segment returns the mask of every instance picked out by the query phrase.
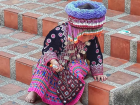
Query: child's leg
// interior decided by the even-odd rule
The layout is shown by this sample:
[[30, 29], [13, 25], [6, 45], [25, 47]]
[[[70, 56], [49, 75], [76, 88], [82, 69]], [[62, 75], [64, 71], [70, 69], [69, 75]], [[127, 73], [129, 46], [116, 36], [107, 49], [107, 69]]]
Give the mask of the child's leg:
[[83, 105], [79, 100], [75, 105]]
[[36, 99], [37, 95], [38, 94], [33, 91], [29, 92], [29, 93], [25, 99], [26, 101], [30, 103], [34, 103]]
[[27, 102], [31, 102], [36, 101], [37, 95], [40, 96], [40, 97], [44, 103], [50, 104], [53, 105], [62, 105], [61, 101], [58, 97], [56, 91], [57, 91], [57, 87], [58, 77], [56, 72], [54, 72], [54, 70], [52, 68], [45, 65], [40, 62], [38, 62], [38, 64], [34, 71], [33, 75], [32, 80], [28, 89], [28, 92], [31, 92], [27, 95], [26, 100]]

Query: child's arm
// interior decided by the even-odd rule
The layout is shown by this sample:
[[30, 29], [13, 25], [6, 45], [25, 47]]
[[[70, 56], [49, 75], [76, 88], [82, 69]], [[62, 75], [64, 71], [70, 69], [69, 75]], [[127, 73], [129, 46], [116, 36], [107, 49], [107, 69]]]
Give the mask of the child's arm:
[[91, 73], [94, 78], [94, 79], [101, 80], [99, 79], [104, 80], [107, 78], [104, 74], [103, 76], [103, 58], [99, 43], [97, 37], [96, 37], [92, 40], [90, 40], [91, 44], [91, 45], [86, 47], [88, 48], [86, 55], [87, 55], [87, 59], [90, 61], [90, 65]]
[[53, 68], [53, 70], [56, 70], [54, 71], [59, 72], [63, 70], [65, 68], [63, 67], [58, 63], [56, 59], [52, 59], [50, 62]]
[[51, 60], [54, 59], [58, 60], [57, 56], [58, 56], [59, 53], [61, 53], [60, 49], [62, 45], [61, 39], [59, 35], [61, 32], [63, 35], [63, 31], [60, 29], [63, 27], [58, 26], [56, 27], [52, 30], [51, 30], [47, 36], [46, 37], [44, 41], [44, 46], [42, 50], [42, 52], [43, 56], [41, 60], [42, 60], [42, 64], [49, 65]]

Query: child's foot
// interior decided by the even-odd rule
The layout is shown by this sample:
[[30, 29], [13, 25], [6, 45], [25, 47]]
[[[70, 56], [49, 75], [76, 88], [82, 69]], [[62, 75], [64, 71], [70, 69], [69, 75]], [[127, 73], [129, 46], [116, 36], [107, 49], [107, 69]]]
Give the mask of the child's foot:
[[79, 100], [75, 105], [83, 105]]
[[36, 99], [37, 95], [38, 94], [32, 91], [27, 95], [27, 98], [26, 96], [25, 100], [30, 103], [34, 103]]

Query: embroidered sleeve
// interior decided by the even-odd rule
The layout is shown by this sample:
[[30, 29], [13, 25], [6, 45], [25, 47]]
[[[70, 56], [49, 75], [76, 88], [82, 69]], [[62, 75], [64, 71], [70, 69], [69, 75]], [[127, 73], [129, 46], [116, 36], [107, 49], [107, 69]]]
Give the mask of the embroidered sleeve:
[[47, 64], [51, 59], [57, 59], [57, 57], [61, 52], [61, 50], [60, 50], [62, 46], [61, 36], [60, 38], [61, 35], [59, 34], [64, 32], [62, 31], [60, 26], [58, 26], [56, 27], [52, 30], [51, 30], [47, 36], [46, 37], [44, 41], [44, 46], [42, 50], [43, 57], [42, 62], [43, 63]]
[[50, 60], [54, 59], [58, 60], [56, 53], [51, 51], [44, 52], [44, 56], [43, 54], [41, 61], [42, 59], [42, 64], [48, 65], [47, 64]]
[[96, 36], [93, 40], [89, 40], [91, 41], [91, 45], [86, 48], [88, 48], [87, 52], [86, 56], [87, 54], [87, 58], [90, 62], [90, 67], [92, 76], [101, 75], [103, 75], [103, 57], [101, 52], [99, 43], [97, 38]]

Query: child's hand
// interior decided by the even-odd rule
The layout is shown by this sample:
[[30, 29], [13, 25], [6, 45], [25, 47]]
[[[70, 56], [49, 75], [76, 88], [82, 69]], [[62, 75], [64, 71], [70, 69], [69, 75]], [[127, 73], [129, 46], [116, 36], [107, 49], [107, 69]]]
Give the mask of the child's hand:
[[55, 59], [52, 59], [50, 62], [51, 64], [57, 66], [52, 68], [57, 72], [59, 72], [63, 70], [65, 68], [60, 65], [59, 64]]
[[94, 79], [98, 81], [103, 80], [101, 81], [105, 81], [107, 78], [107, 76], [106, 75], [96, 75], [98, 76], [94, 76]]

